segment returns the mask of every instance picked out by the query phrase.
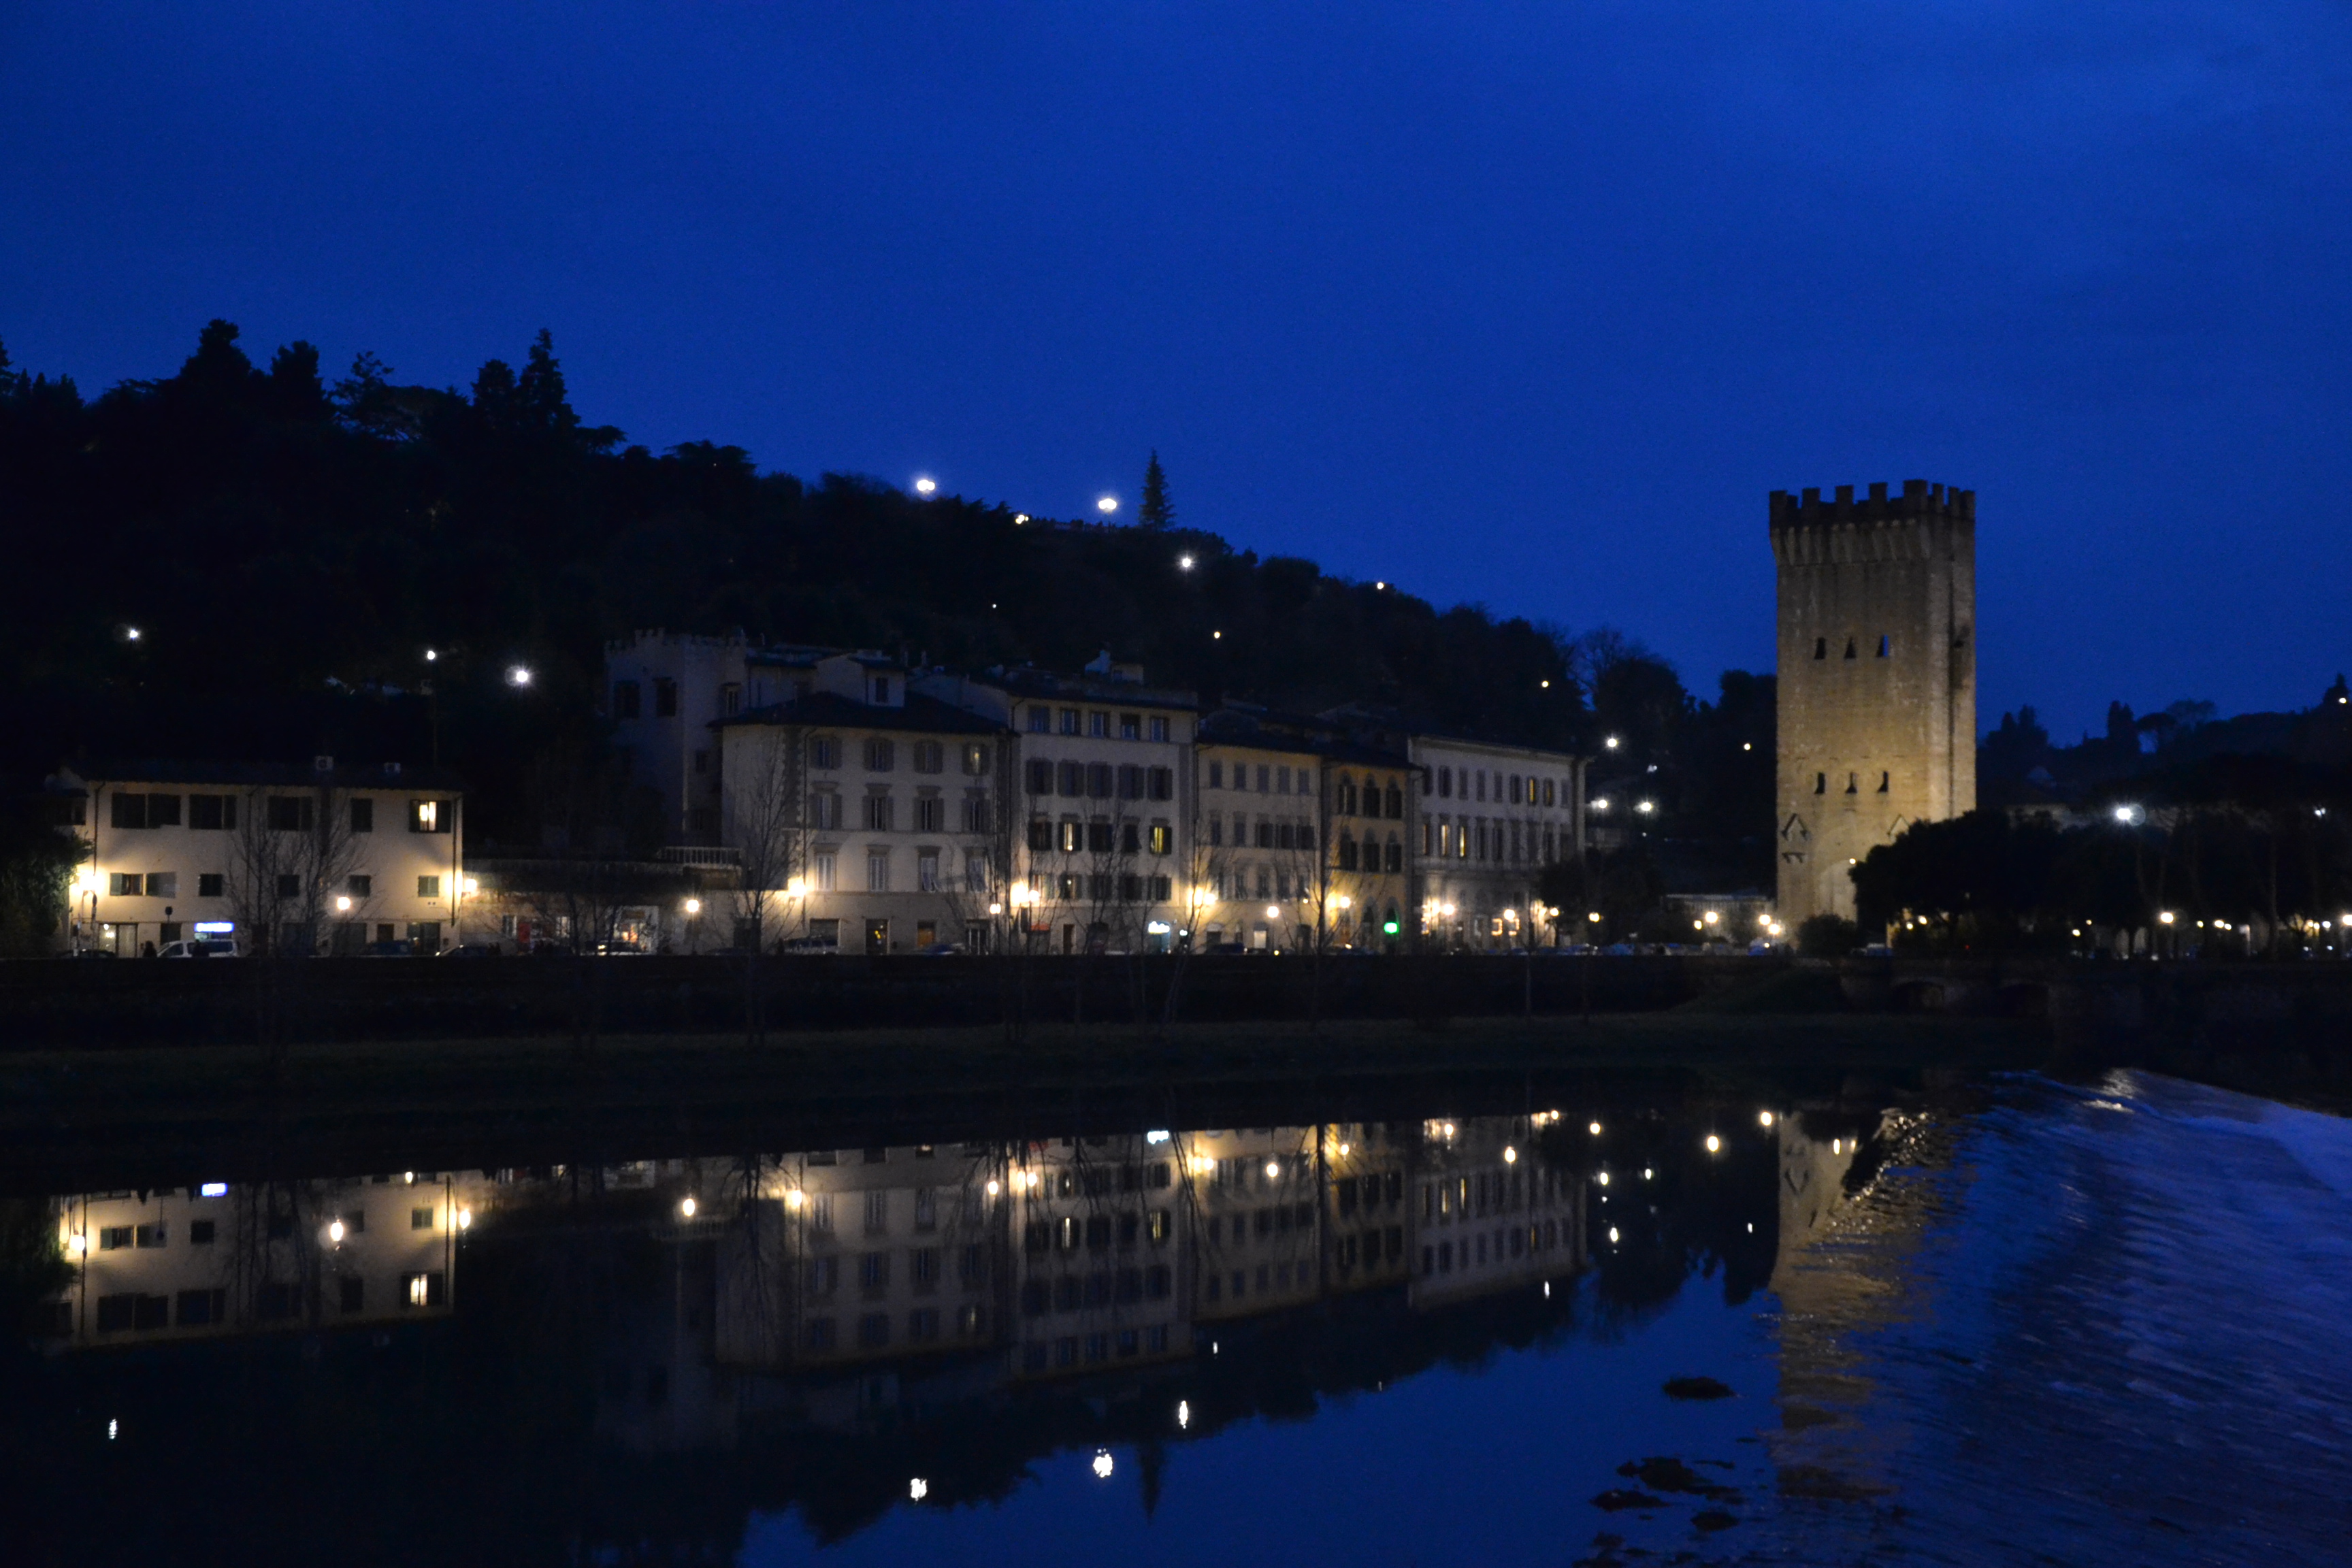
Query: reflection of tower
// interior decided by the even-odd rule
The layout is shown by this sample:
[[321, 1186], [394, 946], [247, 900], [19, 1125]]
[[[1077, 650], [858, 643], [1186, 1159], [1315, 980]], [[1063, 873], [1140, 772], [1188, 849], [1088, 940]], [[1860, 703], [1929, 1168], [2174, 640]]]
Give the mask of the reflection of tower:
[[1823, 912], [1854, 916], [1851, 866], [1912, 824], [1958, 816], [1975, 807], [1974, 493], [1912, 479], [1892, 498], [1879, 482], [1862, 501], [1844, 485], [1825, 503], [1818, 489], [1771, 494], [1769, 527], [1778, 570], [1778, 802], [1780, 915], [1790, 923]]
[[1853, 1498], [1883, 1490], [1885, 1467], [1901, 1440], [1890, 1411], [1870, 1409], [1874, 1390], [1868, 1344], [1877, 1332], [1919, 1309], [1911, 1267], [1935, 1208], [1916, 1188], [1948, 1160], [1947, 1130], [1938, 1122], [1890, 1110], [1864, 1138], [1838, 1126], [1809, 1132], [1795, 1115], [1780, 1120], [1779, 1248], [1771, 1284], [1779, 1301], [1779, 1394], [1783, 1429], [1771, 1447], [1784, 1495]]

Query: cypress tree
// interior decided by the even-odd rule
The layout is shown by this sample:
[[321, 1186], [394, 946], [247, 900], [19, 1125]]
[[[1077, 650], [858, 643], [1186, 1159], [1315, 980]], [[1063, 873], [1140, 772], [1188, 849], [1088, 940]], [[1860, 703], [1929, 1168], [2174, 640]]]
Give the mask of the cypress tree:
[[1150, 454], [1143, 483], [1138, 521], [1146, 528], [1163, 529], [1172, 525], [1175, 516], [1170, 500], [1165, 474], [1155, 449]]

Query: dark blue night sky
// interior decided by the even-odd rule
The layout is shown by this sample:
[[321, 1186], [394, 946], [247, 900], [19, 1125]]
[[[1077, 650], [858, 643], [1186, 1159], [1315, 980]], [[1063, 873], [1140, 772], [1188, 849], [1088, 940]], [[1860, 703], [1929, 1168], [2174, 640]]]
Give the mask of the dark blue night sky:
[[174, 369], [207, 317], [237, 320], [255, 351], [309, 336], [337, 367], [371, 348], [406, 379], [454, 384], [551, 327], [583, 413], [655, 447], [707, 436], [800, 474], [846, 468], [1075, 516], [1107, 489], [1132, 500], [1148, 448], [1161, 451], [1181, 517], [1249, 546], [1581, 628], [1613, 622], [1677, 660], [1693, 684], [1771, 660], [1767, 490], [1919, 476], [1979, 490], [1983, 720], [2031, 700], [2066, 739], [2119, 696], [2145, 710], [2186, 696], [2236, 709], [2304, 705], [2350, 666], [2352, 10], [2340, 4], [1579, 5], [1373, 7], [660, 5], [61, 5], [0, 6], [0, 337], [19, 366], [102, 384]]

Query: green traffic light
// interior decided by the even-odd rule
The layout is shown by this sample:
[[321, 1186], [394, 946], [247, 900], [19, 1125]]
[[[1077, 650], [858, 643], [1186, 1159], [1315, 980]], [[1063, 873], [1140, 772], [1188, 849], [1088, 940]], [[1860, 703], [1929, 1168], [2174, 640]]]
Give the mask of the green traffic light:
[[1400, 927], [1398, 922], [1394, 921], [1390, 921], [1385, 922], [1382, 929], [1385, 934], [1394, 936], [1399, 932]]

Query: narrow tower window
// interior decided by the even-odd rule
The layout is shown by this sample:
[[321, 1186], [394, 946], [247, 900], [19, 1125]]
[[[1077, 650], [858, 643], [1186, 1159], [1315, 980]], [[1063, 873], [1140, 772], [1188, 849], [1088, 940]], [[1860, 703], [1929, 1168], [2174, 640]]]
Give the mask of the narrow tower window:
[[1858, 775], [1850, 772], [1848, 787], [1845, 793], [1850, 795], [1858, 793]]
[[1891, 637], [1883, 633], [1878, 642], [1877, 657], [1883, 658], [1890, 657], [1891, 649]]
[[1813, 657], [1817, 659], [1822, 659], [1826, 658], [1827, 637], [1817, 637], [1815, 643], [1815, 648]]
[[1814, 791], [1815, 795], [1822, 795], [1826, 793], [1826, 773], [1817, 772]]
[[1843, 657], [1850, 660], [1857, 658], [1857, 649], [1855, 641], [1853, 637], [1849, 637]]
[[1883, 770], [1880, 783], [1877, 788], [1877, 793], [1885, 794], [1890, 791], [1890, 773]]

